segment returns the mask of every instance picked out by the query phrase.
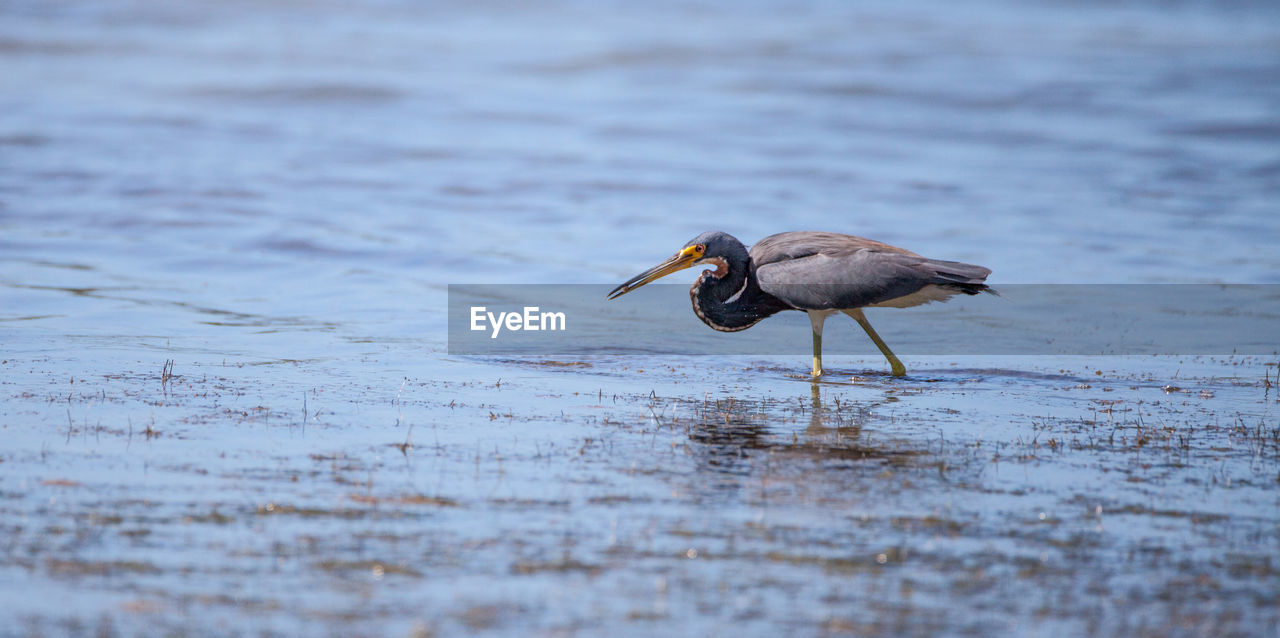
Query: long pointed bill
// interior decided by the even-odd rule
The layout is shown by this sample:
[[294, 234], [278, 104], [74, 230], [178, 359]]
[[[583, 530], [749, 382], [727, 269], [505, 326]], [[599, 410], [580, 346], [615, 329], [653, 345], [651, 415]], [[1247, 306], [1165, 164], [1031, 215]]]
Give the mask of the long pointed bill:
[[666, 261], [636, 276], [620, 285], [608, 294], [608, 299], [614, 299], [646, 284], [674, 272], [688, 268], [701, 256], [697, 251], [697, 246], [688, 246]]

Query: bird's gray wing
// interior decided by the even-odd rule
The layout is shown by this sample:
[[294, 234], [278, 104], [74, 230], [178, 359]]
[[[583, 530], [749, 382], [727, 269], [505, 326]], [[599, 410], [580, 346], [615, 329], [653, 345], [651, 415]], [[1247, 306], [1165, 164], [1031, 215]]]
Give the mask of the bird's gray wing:
[[807, 310], [860, 308], [903, 297], [919, 291], [934, 281], [934, 276], [930, 269], [921, 267], [922, 259], [914, 256], [865, 250], [836, 256], [820, 253], [801, 258], [774, 262], [756, 267], [757, 279], [761, 289], [795, 308]]
[[804, 309], [848, 309], [879, 304], [908, 306], [944, 299], [955, 293], [975, 294], [987, 289], [984, 282], [991, 270], [979, 266], [951, 261], [928, 259], [912, 252], [866, 238], [827, 232], [796, 231], [767, 236], [751, 248], [750, 254], [761, 289], [795, 308]]
[[926, 259], [913, 254], [888, 253], [871, 250], [864, 250], [835, 256], [820, 253], [798, 259], [774, 262], [757, 267], [756, 274], [761, 289], [795, 308], [807, 310], [826, 309], [846, 309], [877, 305], [904, 307], [942, 300], [959, 293], [977, 294], [988, 289], [983, 282], [990, 271], [984, 267], [956, 262]]
[[765, 237], [750, 248], [750, 256], [756, 266], [782, 261], [799, 259], [817, 254], [825, 254], [831, 256], [847, 255], [866, 250], [888, 253], [919, 256], [909, 251], [884, 243], [857, 236], [826, 232], [808, 231], [791, 231]]

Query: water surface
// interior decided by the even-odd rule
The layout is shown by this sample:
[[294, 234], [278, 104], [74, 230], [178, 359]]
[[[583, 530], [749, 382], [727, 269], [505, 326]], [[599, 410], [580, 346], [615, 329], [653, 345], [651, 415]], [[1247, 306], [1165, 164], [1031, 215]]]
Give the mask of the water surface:
[[[806, 381], [807, 356], [526, 358], [447, 355], [446, 285], [460, 283], [618, 283], [712, 227], [751, 241], [781, 230], [828, 230], [865, 235], [935, 257], [988, 265], [998, 283], [1276, 283], [1280, 265], [1280, 20], [1270, 3], [1133, 3], [1123, 7], [1009, 3], [574, 3], [191, 3], [6, 3], [0, 10], [0, 514], [0, 625], [4, 634], [378, 635], [831, 634], [1268, 635], [1278, 622], [1276, 357], [907, 356], [910, 378], [892, 380], [876, 357], [832, 356], [824, 384]], [[832, 320], [842, 340], [862, 336]]]

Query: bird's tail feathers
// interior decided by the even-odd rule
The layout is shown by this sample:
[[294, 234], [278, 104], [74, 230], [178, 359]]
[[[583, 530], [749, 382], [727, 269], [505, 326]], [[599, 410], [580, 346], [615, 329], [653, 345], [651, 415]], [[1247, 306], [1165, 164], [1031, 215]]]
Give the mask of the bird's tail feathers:
[[933, 270], [934, 276], [933, 283], [965, 294], [974, 295], [985, 292], [999, 296], [997, 292], [985, 284], [986, 277], [991, 273], [990, 269], [981, 266], [959, 262], [940, 260], [926, 260], [925, 264]]

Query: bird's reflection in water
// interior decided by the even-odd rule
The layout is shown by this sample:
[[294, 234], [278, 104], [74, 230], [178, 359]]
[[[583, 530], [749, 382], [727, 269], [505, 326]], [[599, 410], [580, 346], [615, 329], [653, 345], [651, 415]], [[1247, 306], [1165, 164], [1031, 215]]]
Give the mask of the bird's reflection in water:
[[[821, 383], [811, 383], [809, 396], [798, 396], [793, 399], [746, 400], [731, 398], [705, 402], [696, 412], [688, 431], [693, 451], [701, 460], [700, 466], [721, 473], [745, 476], [753, 472], [752, 458], [762, 453], [778, 456], [802, 456], [821, 461], [832, 460], [857, 461], [867, 459], [900, 459], [919, 455], [923, 451], [898, 447], [890, 440], [871, 441], [863, 434], [863, 428], [874, 419], [873, 409], [896, 399], [887, 396], [875, 401], [848, 401], [832, 395], [824, 402]], [[808, 422], [802, 429], [796, 425]]]

